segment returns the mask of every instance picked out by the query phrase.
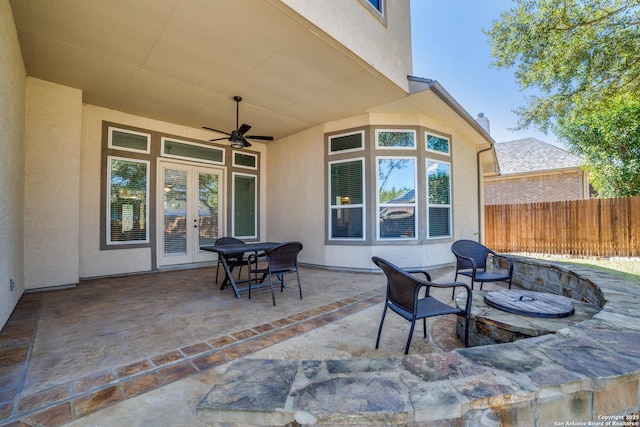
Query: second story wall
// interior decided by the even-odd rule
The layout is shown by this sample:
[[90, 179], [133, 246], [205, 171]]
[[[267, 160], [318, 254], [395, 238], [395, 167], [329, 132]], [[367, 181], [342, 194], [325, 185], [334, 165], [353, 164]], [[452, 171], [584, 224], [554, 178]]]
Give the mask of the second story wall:
[[370, 4], [368, 0], [331, 0], [319, 1], [297, 0], [282, 0], [282, 2], [310, 21], [350, 50], [403, 89], [408, 90], [407, 76], [412, 74], [410, 6], [409, 0], [384, 0], [383, 14], [378, 13]]

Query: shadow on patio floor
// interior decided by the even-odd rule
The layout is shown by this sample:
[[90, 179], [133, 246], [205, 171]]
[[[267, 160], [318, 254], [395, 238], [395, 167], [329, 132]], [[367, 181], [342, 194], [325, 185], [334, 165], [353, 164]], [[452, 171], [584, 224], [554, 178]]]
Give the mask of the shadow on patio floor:
[[[299, 299], [297, 288], [276, 293], [277, 306], [272, 306], [269, 289], [254, 292], [252, 299], [235, 298], [230, 288], [221, 290], [215, 282], [215, 267], [82, 281], [75, 289], [25, 294], [0, 334], [0, 425], [102, 425], [128, 424], [133, 425], [198, 425], [194, 404], [207, 392], [215, 378], [212, 368], [242, 357], [301, 359], [383, 358], [402, 355], [410, 323], [394, 315], [387, 315], [379, 351], [373, 348], [384, 300], [385, 278], [381, 273], [361, 273], [302, 268], [303, 300]], [[422, 353], [450, 350], [461, 346], [454, 336], [455, 315], [428, 322], [429, 336], [425, 341], [418, 326], [409, 352]], [[451, 281], [452, 269], [430, 270], [435, 281]]]

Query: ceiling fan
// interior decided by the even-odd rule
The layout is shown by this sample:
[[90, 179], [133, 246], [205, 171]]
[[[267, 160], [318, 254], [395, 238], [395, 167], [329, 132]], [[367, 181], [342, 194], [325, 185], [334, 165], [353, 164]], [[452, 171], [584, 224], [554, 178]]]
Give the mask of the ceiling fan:
[[265, 140], [270, 141], [274, 139], [272, 136], [248, 135], [244, 135], [250, 130], [251, 126], [246, 124], [239, 126], [239, 104], [242, 99], [239, 95], [232, 98], [236, 101], [236, 129], [230, 133], [204, 126], [202, 127], [205, 129], [228, 135], [227, 137], [212, 139], [209, 141], [217, 141], [227, 139], [231, 142], [231, 148], [243, 148], [252, 146], [246, 139]]

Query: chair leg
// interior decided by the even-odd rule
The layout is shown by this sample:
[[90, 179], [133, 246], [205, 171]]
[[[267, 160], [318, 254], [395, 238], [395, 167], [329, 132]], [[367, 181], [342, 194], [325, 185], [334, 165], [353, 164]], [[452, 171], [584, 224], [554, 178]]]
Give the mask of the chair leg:
[[269, 282], [271, 290], [273, 305], [274, 307], [276, 304], [274, 291], [273, 284], [272, 277], [273, 276], [269, 275]]
[[423, 318], [423, 325], [424, 337], [426, 340], [427, 336], [427, 333], [426, 318]]
[[298, 283], [300, 299], [304, 298], [302, 296], [302, 294], [301, 283], [299, 273], [297, 269], [296, 270], [296, 274]]
[[215, 282], [217, 285], [218, 281], [218, 277], [220, 265], [220, 261], [218, 260], [216, 271], [216, 277]]
[[411, 341], [415, 326], [415, 321], [416, 319], [415, 318], [411, 320], [411, 325], [407, 342], [404, 354], [407, 355], [408, 353], [411, 342]]
[[[452, 300], [454, 300], [455, 296], [455, 286], [452, 290]], [[454, 282], [457, 281], [458, 273], [457, 269], [455, 274], [454, 281]]]
[[468, 347], [469, 328], [470, 317], [468, 314], [465, 317], [465, 334], [464, 341], [465, 347]]
[[387, 309], [387, 303], [385, 300], [385, 305], [381, 319], [378, 331], [375, 348], [378, 349], [381, 335], [382, 327], [384, 322]]

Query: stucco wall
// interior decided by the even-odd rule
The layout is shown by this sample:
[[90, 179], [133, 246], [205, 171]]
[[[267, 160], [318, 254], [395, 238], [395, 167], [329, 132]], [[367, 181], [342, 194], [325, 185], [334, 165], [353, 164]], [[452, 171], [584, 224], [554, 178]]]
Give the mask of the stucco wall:
[[409, 0], [400, 0], [386, 1], [386, 20], [378, 20], [378, 14], [367, 7], [367, 0], [357, 1], [331, 0], [329, 1], [281, 0], [286, 4], [326, 32], [360, 57], [399, 86], [408, 91], [407, 75], [412, 75], [411, 32], [410, 7]]
[[0, 223], [0, 233], [2, 244], [0, 244], [0, 329], [4, 325], [24, 290], [24, 238], [23, 229], [24, 185], [24, 147], [23, 143], [25, 122], [25, 98], [26, 74], [15, 28], [11, 8], [7, 0], [0, 0], [0, 154]]
[[491, 205], [559, 201], [575, 200], [584, 199], [585, 192], [581, 173], [576, 171], [562, 173], [497, 179], [489, 179], [485, 181], [485, 204]]
[[[268, 184], [268, 195], [269, 204], [267, 239], [275, 241], [298, 240], [305, 244], [299, 260], [304, 263], [341, 268], [374, 269], [371, 257], [375, 255], [390, 259], [404, 267], [422, 267], [446, 264], [455, 261], [449, 247], [453, 240], [462, 238], [477, 239], [478, 221], [476, 174], [476, 147], [452, 125], [436, 121], [426, 116], [394, 114], [372, 114], [354, 117], [318, 126], [269, 144]], [[454, 234], [453, 238], [430, 241], [426, 244], [416, 245], [416, 242], [366, 245], [345, 245], [335, 244], [325, 245], [326, 227], [326, 208], [325, 145], [324, 134], [369, 125], [392, 126], [417, 125], [451, 135], [452, 149], [453, 220]], [[424, 197], [419, 197], [419, 209], [423, 209]], [[366, 200], [367, 206], [376, 201]]]
[[[205, 141], [211, 138], [211, 133], [203, 130], [163, 122], [90, 105], [84, 105], [82, 121], [82, 157], [80, 173], [81, 190], [80, 195], [80, 278], [97, 277], [148, 271], [152, 269], [152, 248], [136, 248], [109, 250], [100, 250], [100, 229], [105, 226], [100, 221], [101, 168], [102, 122], [105, 121], [185, 138]], [[260, 219], [265, 217], [266, 201], [266, 179], [261, 179]], [[266, 160], [264, 144], [254, 143], [251, 150], [260, 152], [263, 171]], [[263, 221], [260, 225], [263, 240], [266, 225]], [[156, 197], [152, 192], [149, 197]], [[226, 188], [230, 188], [229, 182]]]
[[82, 91], [30, 77], [27, 79], [25, 147], [25, 275], [26, 289], [30, 289], [77, 284], [79, 277], [79, 201], [80, 139], [80, 130], [82, 107]]

